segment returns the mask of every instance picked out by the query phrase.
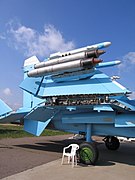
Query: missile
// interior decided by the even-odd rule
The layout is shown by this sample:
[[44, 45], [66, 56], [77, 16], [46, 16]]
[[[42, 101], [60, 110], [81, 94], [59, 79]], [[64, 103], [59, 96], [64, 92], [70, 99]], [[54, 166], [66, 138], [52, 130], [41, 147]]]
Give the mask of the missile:
[[98, 68], [102, 68], [112, 66], [117, 65], [121, 63], [121, 61], [117, 60], [115, 61], [105, 62], [97, 64], [95, 67]]
[[99, 49], [105, 48], [111, 45], [111, 42], [103, 42], [101, 43], [100, 43], [84, 47], [76, 49], [66, 52], [60, 53], [62, 52], [58, 52], [50, 55], [49, 60], [57, 58], [66, 56], [76, 54], [82, 52], [87, 52]]
[[105, 51], [101, 50], [95, 50], [87, 52], [82, 52], [75, 54], [62, 57], [61, 57], [54, 59], [43, 62], [37, 64], [36, 63], [34, 67], [35, 69], [45, 67], [52, 65], [63, 63], [71, 61], [73, 61], [81, 59], [96, 58], [97, 58], [101, 55], [105, 53]]
[[73, 69], [78, 69], [82, 68], [87, 69], [85, 68], [90, 69], [91, 69], [99, 63], [103, 61], [102, 60], [93, 58], [85, 60], [79, 60], [68, 62], [63, 63], [59, 64], [57, 64], [49, 66], [36, 69], [29, 71], [27, 75], [29, 76], [27, 77], [39, 77], [47, 75], [57, 74], [61, 74], [68, 71], [69, 72], [73, 71]]

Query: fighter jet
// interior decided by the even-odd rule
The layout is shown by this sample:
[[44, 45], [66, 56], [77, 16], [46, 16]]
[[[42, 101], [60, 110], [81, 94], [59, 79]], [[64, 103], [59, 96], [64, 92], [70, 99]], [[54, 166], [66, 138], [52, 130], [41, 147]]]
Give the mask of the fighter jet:
[[103, 73], [100, 69], [104, 67], [108, 68], [120, 64], [121, 62], [117, 60], [113, 61], [103, 62], [103, 60], [99, 58], [105, 51], [101, 49], [111, 46], [111, 42], [103, 42], [98, 44], [92, 45], [62, 53], [60, 52], [52, 54], [41, 63], [35, 55], [24, 61], [24, 79], [20, 86], [23, 91], [23, 107], [19, 109], [15, 112], [2, 101], [0, 101], [0, 123], [24, 119], [24, 130], [34, 135], [39, 136], [50, 123], [56, 129], [69, 132], [76, 134], [82, 134], [86, 136], [86, 141], [80, 144], [79, 157], [80, 161], [86, 164], [95, 164], [98, 159], [98, 150], [92, 139], [92, 135], [103, 136], [106, 147], [111, 150], [118, 150], [120, 143], [117, 137], [119, 136], [131, 138], [135, 138], [135, 100], [130, 100], [128, 96], [131, 92], [123, 86], [117, 82], [116, 78], [112, 78]]

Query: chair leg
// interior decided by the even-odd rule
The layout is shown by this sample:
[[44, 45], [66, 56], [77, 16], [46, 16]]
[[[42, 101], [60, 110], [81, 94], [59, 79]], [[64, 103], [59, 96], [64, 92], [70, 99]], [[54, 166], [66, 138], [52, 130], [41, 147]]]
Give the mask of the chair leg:
[[64, 160], [64, 154], [62, 157], [61, 166], [63, 164]]
[[74, 156], [72, 156], [72, 169], [74, 166]]
[[68, 156], [68, 163], [69, 165], [70, 161], [71, 156]]
[[77, 167], [77, 156], [75, 156], [75, 164]]

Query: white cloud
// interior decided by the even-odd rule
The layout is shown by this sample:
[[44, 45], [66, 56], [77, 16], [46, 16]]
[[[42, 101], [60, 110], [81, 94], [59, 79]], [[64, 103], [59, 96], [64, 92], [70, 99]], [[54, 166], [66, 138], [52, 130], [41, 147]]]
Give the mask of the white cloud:
[[134, 68], [135, 70], [135, 52], [131, 52], [127, 53], [127, 54], [123, 56], [122, 61], [122, 62], [118, 67], [120, 72], [121, 71], [130, 71], [131, 68]]
[[135, 91], [133, 92], [132, 93], [130, 96], [131, 99], [135, 99]]
[[10, 46], [12, 45], [16, 50], [20, 50], [24, 52], [25, 56], [29, 56], [36, 55], [42, 57], [48, 56], [51, 53], [57, 52], [59, 51], [64, 52], [62, 51], [67, 51], [74, 48], [75, 46], [73, 41], [66, 41], [62, 35], [62, 33], [57, 30], [53, 25], [45, 25], [44, 27], [44, 31], [41, 33], [40, 33], [34, 29], [30, 28], [20, 24], [21, 23], [16, 23], [16, 25], [13, 21], [8, 24], [8, 35], [10, 42]]
[[7, 88], [0, 89], [0, 99], [1, 99], [10, 107], [14, 110], [17, 109], [22, 106], [22, 104], [21, 100], [18, 95], [13, 93], [11, 89], [9, 87], [5, 87]]
[[124, 56], [124, 60], [130, 62], [130, 63], [135, 65], [135, 52], [129, 52], [128, 54]]
[[5, 35], [1, 34], [0, 33], [0, 38], [1, 40], [5, 40], [6, 39]]
[[7, 88], [3, 89], [2, 93], [7, 96], [11, 96], [12, 94], [11, 89], [10, 88]]

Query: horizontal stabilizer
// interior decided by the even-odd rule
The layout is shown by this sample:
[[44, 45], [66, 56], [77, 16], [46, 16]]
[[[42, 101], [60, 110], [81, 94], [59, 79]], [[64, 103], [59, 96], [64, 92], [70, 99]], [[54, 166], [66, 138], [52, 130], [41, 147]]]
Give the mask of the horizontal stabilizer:
[[24, 122], [24, 129], [25, 131], [37, 136], [41, 136], [40, 135], [49, 123], [51, 120], [52, 119], [50, 119], [45, 122], [38, 121], [30, 120], [25, 119]]
[[26, 112], [16, 113], [18, 112], [12, 112], [6, 115], [1, 117], [0, 119], [0, 123], [7, 123], [14, 122], [19, 120], [23, 120], [23, 119], [26, 114]]
[[0, 116], [2, 116], [12, 111], [12, 109], [0, 99]]
[[6, 114], [4, 114], [1, 116], [0, 117], [0, 123], [5, 123], [14, 122], [19, 120], [23, 120], [24, 116], [31, 110], [29, 109], [25, 109], [21, 108], [19, 109], [15, 112], [16, 111], [12, 111]]

